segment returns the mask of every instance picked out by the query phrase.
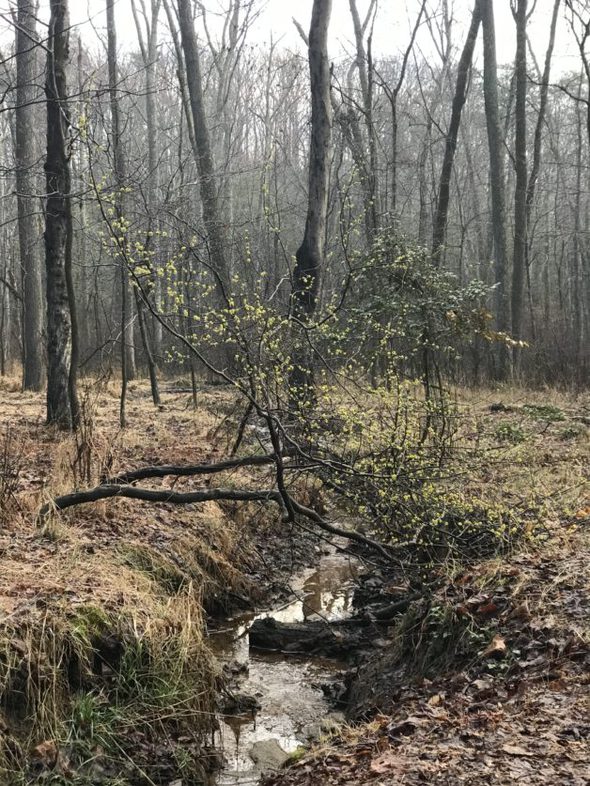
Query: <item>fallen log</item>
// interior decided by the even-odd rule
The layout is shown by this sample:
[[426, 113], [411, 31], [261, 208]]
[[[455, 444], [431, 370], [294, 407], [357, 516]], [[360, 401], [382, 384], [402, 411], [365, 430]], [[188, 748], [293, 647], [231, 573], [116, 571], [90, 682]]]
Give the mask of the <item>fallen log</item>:
[[264, 466], [276, 463], [276, 457], [272, 454], [263, 454], [231, 459], [213, 463], [206, 463], [191, 465], [158, 465], [142, 467], [138, 469], [124, 472], [111, 477], [101, 479], [101, 485], [124, 485], [151, 478], [163, 478], [169, 476], [186, 477], [213, 474], [248, 466]]
[[292, 653], [310, 653], [321, 654], [331, 657], [346, 657], [361, 649], [371, 648], [381, 634], [369, 618], [327, 622], [321, 620], [298, 623], [282, 623], [271, 617], [255, 620], [249, 632], [250, 647], [254, 649]]
[[[64, 510], [73, 506], [94, 502], [104, 499], [121, 497], [159, 503], [180, 504], [190, 504], [214, 500], [274, 502], [284, 511], [285, 507], [284, 495], [276, 489], [260, 490], [221, 488], [204, 488], [187, 492], [177, 492], [167, 489], [147, 489], [131, 485], [102, 484], [90, 489], [73, 492], [57, 497], [43, 505], [39, 512], [38, 518], [42, 523], [54, 511]], [[324, 531], [332, 535], [340, 536], [367, 546], [387, 560], [391, 560], [394, 548], [385, 546], [353, 530], [346, 530], [330, 523], [314, 510], [303, 505], [289, 497], [289, 503], [294, 513], [312, 522]]]

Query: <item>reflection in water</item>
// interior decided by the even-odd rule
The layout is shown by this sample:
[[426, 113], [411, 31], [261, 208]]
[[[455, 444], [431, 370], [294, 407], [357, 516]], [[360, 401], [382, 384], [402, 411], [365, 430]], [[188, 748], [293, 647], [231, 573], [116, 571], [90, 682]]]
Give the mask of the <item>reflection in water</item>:
[[276, 610], [242, 615], [229, 621], [226, 629], [211, 634], [211, 646], [221, 660], [247, 666], [248, 677], [240, 687], [240, 692], [255, 696], [263, 707], [255, 718], [241, 717], [222, 717], [215, 744], [223, 750], [226, 766], [216, 779], [219, 786], [254, 784], [259, 780], [260, 772], [249, 754], [254, 743], [275, 740], [286, 753], [293, 752], [306, 741], [306, 731], [329, 714], [329, 707], [319, 686], [341, 667], [341, 663], [317, 657], [291, 656], [286, 658], [280, 653], [250, 653], [248, 632], [253, 620], [270, 616], [282, 622], [299, 622], [320, 617], [327, 620], [341, 619], [350, 613], [358, 565], [351, 557], [331, 551], [321, 559], [318, 568], [304, 571], [291, 582], [293, 601]]

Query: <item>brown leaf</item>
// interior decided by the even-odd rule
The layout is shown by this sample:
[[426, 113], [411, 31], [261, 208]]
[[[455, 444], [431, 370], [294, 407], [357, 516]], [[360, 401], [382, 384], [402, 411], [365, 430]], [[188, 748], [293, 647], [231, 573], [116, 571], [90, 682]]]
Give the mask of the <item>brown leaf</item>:
[[486, 594], [479, 594], [467, 599], [466, 603], [467, 607], [471, 609], [475, 609], [486, 603], [490, 602], [490, 596]]
[[472, 683], [473, 687], [478, 691], [483, 691], [488, 690], [493, 687], [493, 677], [487, 675], [482, 678], [474, 680]]
[[502, 751], [511, 755], [517, 756], [532, 757], [536, 755], [534, 753], [525, 749], [520, 746], [516, 745], [506, 744], [502, 746]]
[[372, 761], [370, 767], [371, 774], [379, 775], [390, 774], [403, 772], [406, 768], [395, 751], [390, 750], [380, 756]]
[[482, 616], [492, 616], [497, 613], [498, 609], [497, 605], [492, 601], [488, 601], [490, 602], [480, 605], [477, 609], [477, 613]]
[[51, 740], [45, 740], [33, 748], [32, 756], [37, 760], [45, 767], [52, 770], [56, 765], [58, 760], [59, 751], [55, 741]]
[[514, 609], [512, 609], [508, 616], [509, 619], [519, 619], [526, 620], [530, 619], [530, 613], [527, 601], [525, 601], [516, 606]]
[[419, 726], [424, 725], [425, 721], [423, 719], [409, 716], [405, 719], [388, 727], [388, 732], [389, 736], [397, 736], [401, 735], [406, 736], [412, 734]]
[[495, 635], [490, 643], [487, 647], [482, 654], [482, 658], [491, 657], [502, 657], [506, 654], [507, 648], [506, 643], [502, 637], [498, 635]]

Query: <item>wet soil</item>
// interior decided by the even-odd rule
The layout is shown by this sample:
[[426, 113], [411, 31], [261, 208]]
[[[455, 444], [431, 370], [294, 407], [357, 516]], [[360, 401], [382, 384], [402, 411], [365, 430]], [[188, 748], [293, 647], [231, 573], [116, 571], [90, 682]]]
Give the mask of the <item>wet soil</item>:
[[345, 667], [344, 659], [253, 650], [250, 644], [249, 630], [256, 621], [271, 617], [281, 623], [328, 622], [345, 619], [353, 611], [353, 599], [360, 569], [358, 560], [342, 550], [343, 543], [323, 547], [316, 567], [300, 570], [289, 582], [289, 598], [275, 608], [239, 614], [225, 622], [222, 628], [210, 631], [210, 643], [229, 679], [229, 694], [223, 702], [215, 744], [223, 753], [224, 767], [215, 780], [218, 786], [233, 786], [257, 783], [262, 773], [280, 767], [289, 755], [330, 726], [342, 720], [322, 688], [322, 684], [332, 682]]

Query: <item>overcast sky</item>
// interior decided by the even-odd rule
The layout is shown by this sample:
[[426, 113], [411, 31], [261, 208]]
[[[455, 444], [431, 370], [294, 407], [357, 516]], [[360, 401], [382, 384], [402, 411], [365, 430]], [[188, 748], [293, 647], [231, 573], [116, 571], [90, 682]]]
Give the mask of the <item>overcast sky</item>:
[[[313, 0], [257, 0], [260, 13], [251, 29], [249, 39], [253, 43], [265, 44], [272, 38], [286, 47], [300, 50], [303, 46], [292, 22], [293, 15], [306, 30], [309, 26]], [[379, 11], [374, 32], [374, 50], [377, 55], [399, 53], [407, 46], [411, 28], [419, 9], [419, 0], [378, 0]], [[90, 47], [98, 46], [96, 35], [104, 33], [105, 19], [105, 0], [70, 0], [71, 21]], [[330, 31], [330, 55], [335, 61], [346, 52], [352, 51], [352, 27], [349, 10], [349, 0], [333, 0], [333, 10]], [[508, 64], [513, 61], [515, 44], [514, 24], [510, 10], [510, 0], [495, 0], [498, 55], [499, 62]], [[534, 12], [529, 24], [529, 36], [538, 61], [542, 65], [547, 41], [553, 0], [537, 0]], [[563, 12], [560, 16], [554, 60], [554, 73], [577, 68], [579, 61]], [[136, 47], [136, 35], [131, 9], [131, 0], [115, 0], [119, 45], [126, 49]], [[447, 0], [457, 23], [453, 34], [455, 47], [460, 49], [474, 0]], [[204, 0], [212, 26], [217, 13], [220, 18], [228, 0]], [[417, 41], [422, 52], [428, 56], [433, 56], [433, 49], [428, 30], [423, 26]], [[0, 8], [6, 13], [13, 0], [0, 0]], [[367, 8], [369, 0], [357, 0], [360, 13]], [[165, 15], [162, 11], [162, 36], [166, 34], [164, 25]], [[439, 5], [436, 0], [431, 0], [430, 6], [435, 8]], [[41, 5], [47, 7], [47, 0], [42, 0]]]

